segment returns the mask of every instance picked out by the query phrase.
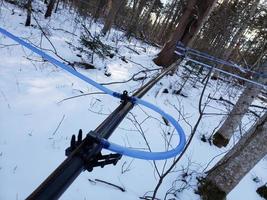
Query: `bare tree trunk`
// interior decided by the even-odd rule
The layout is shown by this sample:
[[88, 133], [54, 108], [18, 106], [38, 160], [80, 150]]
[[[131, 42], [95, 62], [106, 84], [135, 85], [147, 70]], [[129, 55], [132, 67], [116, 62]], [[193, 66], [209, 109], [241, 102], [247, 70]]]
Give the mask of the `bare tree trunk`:
[[144, 18], [141, 23], [140, 27], [141, 27], [143, 31], [144, 29], [145, 24], [147, 24], [149, 20], [151, 13], [153, 9], [154, 5], [156, 1], [157, 0], [152, 0], [152, 2], [151, 2], [147, 12], [145, 14]]
[[112, 3], [111, 8], [105, 20], [105, 22], [104, 26], [102, 30], [102, 32], [104, 35], [111, 29], [112, 25], [114, 22], [116, 16], [120, 8], [125, 2], [126, 1], [118, 0], [112, 0]]
[[[235, 49], [235, 48], [238, 44], [239, 41], [241, 37], [244, 33], [248, 26], [251, 21], [251, 18], [254, 16], [257, 9], [258, 3], [259, 5], [260, 0], [256, 0], [253, 4], [254, 4], [250, 10], [248, 15], [243, 21], [242, 19], [243, 23], [241, 23], [239, 28], [237, 32], [234, 36], [230, 43], [229, 47], [223, 52], [223, 54], [222, 59], [227, 60], [229, 60], [230, 57]], [[223, 69], [223, 67], [225, 65], [221, 65], [218, 67]]]
[[182, 6], [183, 2], [182, 1], [178, 1], [174, 6], [176, 10], [175, 11], [170, 21], [167, 25], [165, 30], [164, 35], [165, 38], [169, 38], [171, 35], [171, 34], [177, 25], [178, 24], [181, 13], [181, 12], [183, 9], [183, 4]]
[[99, 0], [98, 3], [97, 8], [94, 15], [94, 22], [95, 20], [95, 23], [100, 16], [102, 8], [103, 9], [107, 2], [107, 0]]
[[[225, 121], [217, 132], [214, 134], [213, 139], [213, 144], [217, 146], [218, 147], [226, 146], [233, 135], [235, 131], [241, 122], [242, 119], [247, 112], [249, 108], [249, 107], [257, 95], [260, 93], [261, 89], [260, 87], [257, 87], [253, 84], [249, 83], [239, 98], [236, 104], [230, 113], [227, 117]], [[263, 73], [267, 73], [267, 62], [261, 66]], [[261, 77], [257, 80], [264, 83], [267, 79], [263, 77]]]
[[171, 4], [170, 8], [169, 8], [167, 13], [168, 13], [165, 17], [162, 23], [162, 25], [158, 35], [158, 37], [161, 42], [164, 41], [168, 41], [166, 40], [170, 38], [168, 38], [164, 40], [164, 38], [163, 37], [166, 31], [166, 29], [168, 25], [170, 19], [175, 8], [175, 6], [177, 2], [177, 0], [173, 0]]
[[26, 7], [27, 5], [27, 16], [25, 24], [25, 26], [30, 26], [31, 24], [31, 20], [32, 6], [32, 0], [28, 0], [27, 3]]
[[194, 37], [197, 33], [205, 20], [206, 20], [214, 6], [217, 0], [189, 0], [189, 1], [176, 29], [172, 36], [172, 38], [166, 43], [161, 51], [154, 60], [155, 64], [159, 65], [160, 66], [167, 67], [174, 63], [178, 58], [174, 53], [177, 42], [180, 41], [186, 45], [187, 45], [194, 40]]
[[252, 128], [251, 127], [247, 134], [243, 136], [237, 144], [219, 161], [217, 165], [210, 170], [205, 178], [201, 182], [199, 188], [199, 193], [202, 197], [203, 200], [224, 200], [226, 196], [242, 179], [246, 175], [267, 153], [267, 111], [265, 113]]
[[56, 2], [56, 0], [50, 0], [48, 5], [47, 8], [45, 15], [45, 18], [51, 17], [54, 6]]
[[55, 9], [54, 13], [56, 13], [57, 12], [60, 1], [61, 0], [57, 0], [56, 8]]
[[139, 22], [139, 18], [142, 12], [146, 2], [145, 0], [139, 0], [137, 8], [133, 15], [132, 21], [130, 23], [128, 27], [128, 29], [125, 35], [126, 35], [127, 38], [130, 38], [132, 34], [135, 34], [137, 29], [137, 26]]

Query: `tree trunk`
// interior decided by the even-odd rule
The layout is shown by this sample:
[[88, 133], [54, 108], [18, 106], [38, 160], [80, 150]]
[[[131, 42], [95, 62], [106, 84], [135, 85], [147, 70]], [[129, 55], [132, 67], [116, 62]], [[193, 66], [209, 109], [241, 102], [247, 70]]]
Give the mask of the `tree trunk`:
[[56, 8], [55, 9], [54, 13], [56, 13], [57, 12], [60, 1], [61, 0], [57, 0]]
[[[253, 5], [252, 8], [250, 8], [248, 16], [243, 20], [241, 21], [243, 21], [240, 25], [238, 30], [231, 41], [229, 46], [223, 53], [222, 59], [228, 61], [233, 52], [241, 37], [244, 33], [246, 30], [248, 26], [251, 21], [251, 19], [255, 14], [257, 9], [258, 3], [259, 5], [260, 0], [256, 0]], [[223, 69], [223, 66], [225, 65], [220, 65], [219, 68]]]
[[154, 60], [155, 64], [156, 64], [160, 66], [167, 67], [169, 66], [179, 58], [174, 53], [176, 46], [177, 42], [180, 41], [184, 44], [186, 45], [190, 44], [199, 30], [205, 20], [206, 20], [214, 6], [216, 2], [216, 0], [189, 0], [189, 1], [176, 29], [173, 34], [171, 39], [166, 43], [161, 51]]
[[103, 9], [107, 2], [106, 0], [99, 0], [98, 3], [97, 8], [94, 15], [94, 22], [95, 20], [95, 23], [100, 16], [102, 8]]
[[246, 175], [267, 153], [267, 111], [265, 113], [252, 128], [251, 127], [247, 134], [243, 136], [237, 144], [219, 161], [217, 165], [210, 170], [205, 178], [201, 182], [199, 188], [199, 193], [202, 197], [203, 200], [224, 200], [226, 196], [242, 179]]
[[105, 20], [105, 22], [104, 26], [102, 30], [102, 32], [104, 35], [111, 29], [112, 25], [114, 22], [114, 20], [120, 8], [125, 2], [121, 0], [112, 0], [112, 3], [111, 8]]
[[25, 26], [30, 26], [31, 24], [31, 19], [32, 5], [32, 0], [28, 0], [27, 3], [26, 7], [27, 5], [27, 16], [25, 24]]
[[173, 0], [170, 7], [167, 12], [168, 13], [165, 17], [162, 23], [162, 25], [158, 35], [158, 37], [161, 43], [163, 41], [168, 41], [166, 40], [170, 38], [168, 38], [164, 40], [163, 36], [165, 35], [166, 29], [168, 25], [169, 21], [170, 20], [172, 15], [175, 8], [175, 6], [177, 2], [177, 0]]
[[[235, 131], [241, 122], [242, 119], [247, 112], [249, 108], [249, 107], [257, 95], [260, 93], [261, 89], [260, 87], [256, 87], [253, 83], [249, 83], [239, 98], [236, 104], [230, 113], [227, 117], [225, 121], [218, 131], [214, 134], [213, 139], [213, 144], [220, 148], [220, 147], [224, 146], [225, 148], [229, 142]], [[265, 75], [267, 72], [267, 62], [262, 65], [262, 71]], [[263, 83], [266, 82], [266, 78], [262, 77], [261, 77], [257, 79], [259, 80], [258, 81]]]
[[50, 0], [48, 5], [47, 8], [45, 15], [45, 18], [51, 17], [54, 6], [56, 2], [56, 0]]
[[152, 2], [151, 2], [149, 7], [146, 13], [145, 14], [144, 19], [142, 21], [140, 26], [144, 32], [144, 28], [145, 24], [147, 24], [150, 18], [151, 13], [153, 9], [154, 5], [156, 1], [157, 0], [152, 0]]
[[130, 38], [132, 34], [135, 34], [137, 29], [137, 26], [139, 22], [139, 18], [142, 12], [146, 2], [144, 1], [146, 0], [140, 0], [136, 10], [133, 15], [132, 21], [131, 22], [128, 27], [129, 27], [125, 35], [126, 35], [127, 38]]
[[181, 1], [177, 1], [175, 7], [176, 9], [173, 15], [172, 16], [172, 17], [165, 30], [164, 35], [165, 38], [169, 38], [171, 34], [172, 33], [174, 28], [176, 27], [178, 23], [180, 18], [181, 12], [183, 10], [183, 6]]

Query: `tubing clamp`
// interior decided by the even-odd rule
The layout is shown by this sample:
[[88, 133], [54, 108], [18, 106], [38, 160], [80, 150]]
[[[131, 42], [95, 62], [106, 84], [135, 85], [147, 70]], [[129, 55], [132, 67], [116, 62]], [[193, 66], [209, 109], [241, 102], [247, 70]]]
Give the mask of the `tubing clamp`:
[[80, 129], [78, 134], [77, 141], [75, 135], [72, 135], [70, 146], [65, 151], [65, 156], [70, 156], [73, 152], [73, 156], [77, 156], [81, 158], [84, 162], [84, 167], [87, 171], [91, 172], [92, 171], [94, 167], [100, 167], [102, 168], [107, 165], [111, 164], [116, 165], [122, 156], [121, 154], [116, 153], [114, 154], [102, 155], [100, 150], [98, 154], [92, 156], [91, 153], [92, 148], [93, 148], [96, 144], [101, 151], [102, 147], [102, 140], [95, 132], [91, 131], [87, 134], [85, 138], [82, 140], [82, 130]]
[[124, 90], [120, 97], [122, 103], [126, 103], [133, 100], [132, 99], [128, 94], [128, 91]]

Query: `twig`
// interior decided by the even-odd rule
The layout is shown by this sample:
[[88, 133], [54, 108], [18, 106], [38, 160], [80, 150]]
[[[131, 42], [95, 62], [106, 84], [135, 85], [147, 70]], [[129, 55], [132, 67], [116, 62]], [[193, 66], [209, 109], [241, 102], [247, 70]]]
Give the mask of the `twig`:
[[52, 135], [55, 135], [57, 131], [62, 123], [65, 117], [65, 114], [64, 114], [56, 129], [55, 130]]
[[[223, 101], [233, 106], [235, 105], [235, 104], [228, 100], [224, 99], [221, 97], [218, 99], [208, 96], [210, 97], [207, 98], [218, 101]], [[260, 116], [260, 115], [256, 113], [256, 112], [249, 109], [248, 112], [252, 113], [254, 115], [259, 118]], [[263, 107], [255, 105], [251, 105], [250, 107], [254, 107], [262, 109], [267, 109], [266, 107]], [[243, 114], [241, 113], [237, 113], [237, 115]]]
[[91, 92], [93, 93], [88, 93], [74, 96], [63, 99], [62, 100], [58, 102], [58, 104], [62, 103], [64, 101], [76, 98], [84, 96], [86, 96], [98, 94], [106, 94], [103, 92]]
[[161, 185], [164, 179], [171, 171], [173, 169], [183, 156], [190, 145], [193, 138], [197, 130], [199, 124], [202, 118], [204, 110], [206, 106], [205, 104], [203, 108], [202, 107], [202, 102], [205, 90], [206, 90], [207, 84], [208, 84], [212, 69], [209, 71], [209, 75], [207, 78], [201, 94], [198, 106], [199, 114], [199, 115], [198, 119], [191, 133], [184, 149], [181, 153], [178, 158], [175, 159], [173, 163], [169, 168], [160, 178], [154, 190], [152, 199], [155, 199], [157, 193], [159, 188]]
[[130, 82], [132, 80], [136, 80], [139, 78], [136, 78], [136, 76], [142, 73], [145, 73], [145, 78], [147, 78], [146, 72], [156, 71], [157, 70], [161, 70], [161, 68], [154, 68], [156, 69], [152, 69], [142, 70], [132, 75], [132, 77], [127, 80], [123, 81], [110, 82], [106, 83], [99, 83], [102, 85], [107, 85], [118, 84]]
[[141, 54], [137, 51], [133, 49], [128, 46], [124, 45], [124, 46], [132, 51], [137, 54], [139, 55]]
[[[141, 125], [137, 120], [135, 116], [130, 112], [130, 113], [134, 120], [133, 119], [133, 124], [138, 131], [141, 135], [143, 138], [145, 142], [147, 147], [148, 147], [149, 151], [152, 152], [151, 148], [147, 139], [145, 135], [145, 133]], [[157, 166], [155, 161], [153, 159], [153, 163], [156, 171], [158, 175], [159, 177], [160, 175], [160, 174]]]
[[125, 189], [125, 188], [122, 187], [109, 182], [103, 180], [97, 179], [95, 179], [96, 182], [100, 182], [114, 187], [122, 191], [123, 192], [127, 191]]
[[[208, 96], [210, 97], [207, 97], [213, 100], [219, 101], [223, 101], [229, 104], [234, 105], [235, 105], [235, 104], [228, 100], [223, 98], [224, 97], [220, 97], [219, 99]], [[267, 109], [267, 107], [260, 106], [252, 104], [249, 106], [252, 107], [263, 109]]]
[[34, 17], [36, 16], [32, 15], [34, 20], [35, 20], [36, 23], [38, 27], [41, 31], [44, 36], [50, 44], [52, 47], [54, 51], [52, 51], [55, 55], [65, 62], [69, 65], [75, 70], [77, 70], [70, 64], [72, 63], [68, 61], [58, 54], [58, 53], [55, 47], [44, 31], [43, 29], [36, 18]]

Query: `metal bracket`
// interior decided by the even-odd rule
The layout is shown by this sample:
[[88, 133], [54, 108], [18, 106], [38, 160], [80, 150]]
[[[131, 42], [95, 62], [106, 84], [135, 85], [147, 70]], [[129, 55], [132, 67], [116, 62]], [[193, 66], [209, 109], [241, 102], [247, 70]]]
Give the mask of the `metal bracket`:
[[122, 156], [121, 154], [114, 154], [102, 155], [101, 152], [92, 156], [88, 156], [90, 153], [92, 148], [96, 145], [102, 146], [101, 145], [101, 140], [97, 134], [95, 132], [91, 131], [88, 133], [86, 137], [82, 140], [82, 130], [80, 129], [78, 134], [77, 141], [76, 140], [76, 136], [72, 135], [70, 146], [65, 150], [65, 154], [66, 156], [70, 156], [75, 151], [75, 155], [81, 157], [84, 161], [84, 168], [90, 172], [92, 171], [94, 167], [100, 167], [102, 168], [107, 165], [111, 164], [116, 165]]

